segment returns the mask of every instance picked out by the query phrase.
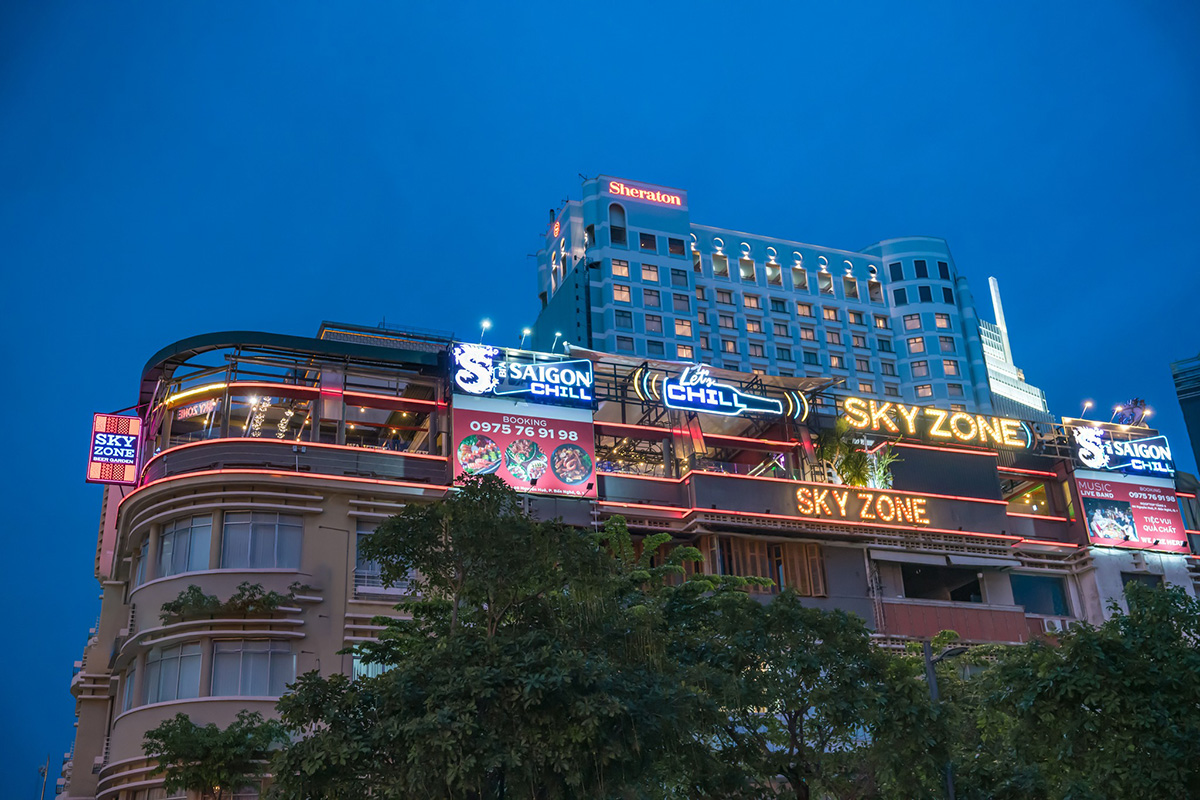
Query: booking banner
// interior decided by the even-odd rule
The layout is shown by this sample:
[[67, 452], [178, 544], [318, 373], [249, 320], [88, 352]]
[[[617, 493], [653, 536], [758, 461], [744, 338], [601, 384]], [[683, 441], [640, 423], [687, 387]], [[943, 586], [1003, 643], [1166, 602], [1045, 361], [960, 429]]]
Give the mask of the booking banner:
[[592, 413], [588, 410], [563, 408], [497, 399], [478, 398], [456, 395], [452, 412], [454, 476], [494, 474], [517, 491], [584, 497], [596, 497], [595, 458]]
[[1184, 526], [1173, 485], [1156, 479], [1080, 470], [1075, 475], [1090, 540], [1094, 544], [1182, 553], [1189, 552]]

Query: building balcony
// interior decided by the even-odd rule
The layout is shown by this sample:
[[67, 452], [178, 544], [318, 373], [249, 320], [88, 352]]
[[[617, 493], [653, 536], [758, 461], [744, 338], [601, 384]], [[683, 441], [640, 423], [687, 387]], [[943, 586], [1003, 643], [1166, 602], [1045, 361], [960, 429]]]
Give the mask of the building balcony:
[[902, 637], [918, 639], [928, 639], [945, 630], [955, 631], [965, 642], [992, 643], [1022, 643], [1030, 638], [1031, 632], [1024, 608], [1017, 606], [1006, 606], [961, 602], [920, 600], [904, 598], [891, 598], [882, 600], [883, 612], [879, 633], [892, 637]]

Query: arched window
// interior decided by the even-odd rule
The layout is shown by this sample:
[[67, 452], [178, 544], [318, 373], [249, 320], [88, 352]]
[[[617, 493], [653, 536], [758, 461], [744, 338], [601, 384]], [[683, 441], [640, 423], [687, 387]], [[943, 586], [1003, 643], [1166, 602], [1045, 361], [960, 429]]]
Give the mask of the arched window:
[[618, 204], [612, 203], [609, 209], [610, 238], [612, 245], [627, 245], [626, 216], [623, 207]]

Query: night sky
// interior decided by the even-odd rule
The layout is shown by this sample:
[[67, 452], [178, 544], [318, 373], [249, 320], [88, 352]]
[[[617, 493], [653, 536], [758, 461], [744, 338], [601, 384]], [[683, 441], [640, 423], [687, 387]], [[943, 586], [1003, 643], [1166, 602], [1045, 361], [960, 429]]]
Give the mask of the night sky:
[[917, 234], [945, 237], [977, 300], [987, 304], [987, 276], [999, 278], [1017, 361], [1059, 415], [1076, 415], [1087, 398], [1101, 410], [1132, 396], [1146, 397], [1182, 468], [1194, 471], [1168, 362], [1198, 353], [1196, 235], [1200, 218], [1200, 7], [1191, 3], [937, 4], [936, 9], [826, 5], [801, 12], [747, 5], [684, 3], [503, 4], [436, 14], [450, 4], [194, 3], [9, 2], [0, 7], [0, 249], [7, 396], [23, 408], [5, 437], [17, 445], [5, 489], [7, 651], [0, 658], [0, 768], [12, 797], [37, 797], [37, 765], [52, 753], [52, 772], [73, 738], [69, 677], [99, 608], [93, 570], [100, 489], [82, 482], [91, 413], [133, 406], [145, 359], [171, 341], [209, 331], [239, 328], [312, 335], [322, 320], [432, 328], [474, 337], [483, 316], [496, 323], [489, 341], [513, 345], [537, 312], [534, 260], [550, 209], [579, 196], [580, 176], [603, 173], [688, 189], [693, 222], [853, 250], [885, 238]]

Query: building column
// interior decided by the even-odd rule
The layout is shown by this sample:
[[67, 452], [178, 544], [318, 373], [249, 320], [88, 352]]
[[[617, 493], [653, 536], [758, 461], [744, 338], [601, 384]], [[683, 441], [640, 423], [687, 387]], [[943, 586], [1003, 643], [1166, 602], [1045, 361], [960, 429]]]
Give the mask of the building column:
[[221, 565], [221, 551], [223, 536], [223, 525], [224, 509], [214, 509], [212, 516], [212, 527], [210, 538], [209, 569], [219, 569]]
[[143, 570], [145, 583], [160, 577], [158, 573], [158, 557], [162, 527], [161, 523], [153, 523], [150, 529], [146, 558], [147, 562]]

